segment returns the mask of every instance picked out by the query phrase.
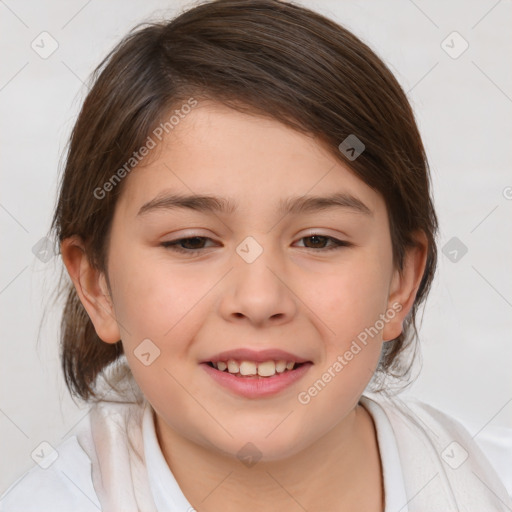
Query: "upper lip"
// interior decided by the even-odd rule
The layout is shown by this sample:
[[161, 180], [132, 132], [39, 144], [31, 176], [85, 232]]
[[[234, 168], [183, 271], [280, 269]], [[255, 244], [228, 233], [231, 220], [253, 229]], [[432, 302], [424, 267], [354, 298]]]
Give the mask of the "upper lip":
[[298, 363], [308, 362], [309, 360], [279, 349], [275, 349], [255, 350], [247, 348], [239, 348], [222, 352], [200, 362], [203, 363], [212, 362], [227, 361], [231, 359], [235, 360], [244, 361], [263, 362], [273, 360], [277, 361], [282, 360], [289, 362], [292, 361]]

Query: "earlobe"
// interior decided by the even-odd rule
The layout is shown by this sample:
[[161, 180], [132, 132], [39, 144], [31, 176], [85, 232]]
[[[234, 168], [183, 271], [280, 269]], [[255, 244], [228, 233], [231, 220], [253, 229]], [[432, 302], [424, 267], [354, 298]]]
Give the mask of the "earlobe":
[[388, 301], [388, 312], [394, 311], [388, 315], [388, 321], [385, 326], [383, 332], [383, 341], [390, 341], [397, 338], [402, 332], [403, 328], [403, 323], [408, 314], [411, 310], [425, 270], [427, 258], [428, 246], [428, 242], [426, 236], [422, 231], [414, 235], [415, 245], [407, 248], [405, 253], [403, 267], [401, 270], [395, 269], [390, 286], [390, 291]]
[[116, 319], [112, 299], [109, 293], [104, 273], [93, 267], [90, 263], [85, 250], [83, 242], [78, 236], [73, 236], [62, 241], [61, 246], [62, 259], [82, 304], [86, 310], [95, 328], [97, 334], [105, 343], [117, 343], [120, 339], [120, 332]]

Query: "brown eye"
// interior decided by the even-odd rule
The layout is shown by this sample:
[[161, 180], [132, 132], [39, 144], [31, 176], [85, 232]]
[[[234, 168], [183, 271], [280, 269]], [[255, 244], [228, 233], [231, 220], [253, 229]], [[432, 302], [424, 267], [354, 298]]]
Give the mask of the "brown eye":
[[[345, 241], [342, 241], [332, 237], [320, 235], [311, 235], [311, 236], [300, 238], [305, 241], [309, 240], [308, 244], [305, 243], [306, 248], [311, 249], [324, 249], [323, 253], [324, 252], [330, 250], [337, 249], [341, 247], [347, 247], [351, 245], [351, 244]], [[331, 242], [330, 247], [325, 245]]]
[[201, 251], [204, 247], [205, 242], [212, 239], [205, 237], [196, 236], [192, 237], [178, 239], [173, 241], [162, 242], [160, 245], [166, 248], [179, 252], [189, 254], [194, 254]]
[[324, 248], [326, 244], [329, 240], [328, 237], [316, 235], [314, 235], [309, 237], [305, 237], [304, 240], [309, 240], [312, 246], [308, 248], [320, 249], [318, 248]]

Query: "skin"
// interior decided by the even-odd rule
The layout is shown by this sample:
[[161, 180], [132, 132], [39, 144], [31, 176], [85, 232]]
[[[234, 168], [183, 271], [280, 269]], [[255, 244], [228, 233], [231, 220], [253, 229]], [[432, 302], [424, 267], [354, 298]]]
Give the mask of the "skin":
[[[417, 246], [408, 250], [402, 272], [394, 268], [388, 219], [384, 199], [330, 154], [316, 138], [301, 134], [269, 118], [243, 114], [213, 102], [201, 102], [174, 128], [148, 161], [128, 175], [115, 211], [108, 253], [109, 290], [104, 274], [89, 264], [80, 239], [73, 237], [61, 243], [63, 261], [100, 338], [109, 344], [121, 340], [135, 379], [155, 411], [156, 431], [164, 457], [188, 500], [199, 511], [350, 510], [383, 511], [384, 502], [379, 451], [372, 417], [358, 402], [377, 365], [383, 343], [400, 335], [404, 318], [412, 306], [425, 267], [426, 243], [423, 234], [416, 234]], [[300, 381], [271, 398], [244, 399], [218, 386], [198, 363], [219, 352], [237, 347], [280, 348], [311, 360], [314, 364]], [[208, 213], [182, 209], [160, 209], [137, 216], [138, 208], [162, 192], [224, 195], [239, 204], [233, 213]], [[299, 392], [306, 391], [349, 347], [358, 334], [374, 324], [394, 303], [403, 307], [365, 347], [305, 406], [297, 400]], [[335, 191], [348, 193], [362, 201], [372, 212], [368, 215], [349, 207], [299, 214], [277, 215], [277, 201], [292, 196], [327, 195]], [[160, 355], [150, 366], [142, 365], [133, 352], [146, 337], [159, 347]], [[247, 236], [253, 236], [264, 251], [253, 263], [246, 263], [235, 250]], [[204, 247], [195, 255], [182, 254], [160, 243], [198, 235], [211, 239], [180, 247]], [[249, 441], [261, 452], [261, 459], [251, 468], [241, 463], [236, 453]], [[328, 239], [311, 239], [311, 231], [322, 237], [333, 237], [351, 244], [331, 250]]]

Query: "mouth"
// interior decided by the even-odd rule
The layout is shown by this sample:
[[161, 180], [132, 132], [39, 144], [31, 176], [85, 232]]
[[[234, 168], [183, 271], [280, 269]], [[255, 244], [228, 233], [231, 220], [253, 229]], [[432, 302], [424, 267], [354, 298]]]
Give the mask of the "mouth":
[[234, 395], [248, 399], [263, 399], [278, 395], [286, 389], [292, 389], [307, 373], [314, 364], [310, 361], [287, 361], [283, 359], [257, 362], [253, 361], [229, 359], [214, 361], [204, 361], [199, 365], [212, 380], [211, 382]]
[[247, 379], [256, 379], [260, 378], [267, 379], [283, 374], [292, 372], [307, 364], [311, 364], [311, 362], [300, 362], [281, 360], [271, 360], [259, 362], [242, 360], [229, 359], [225, 361], [211, 361], [204, 363], [215, 370], [223, 373], [227, 373], [235, 377]]

